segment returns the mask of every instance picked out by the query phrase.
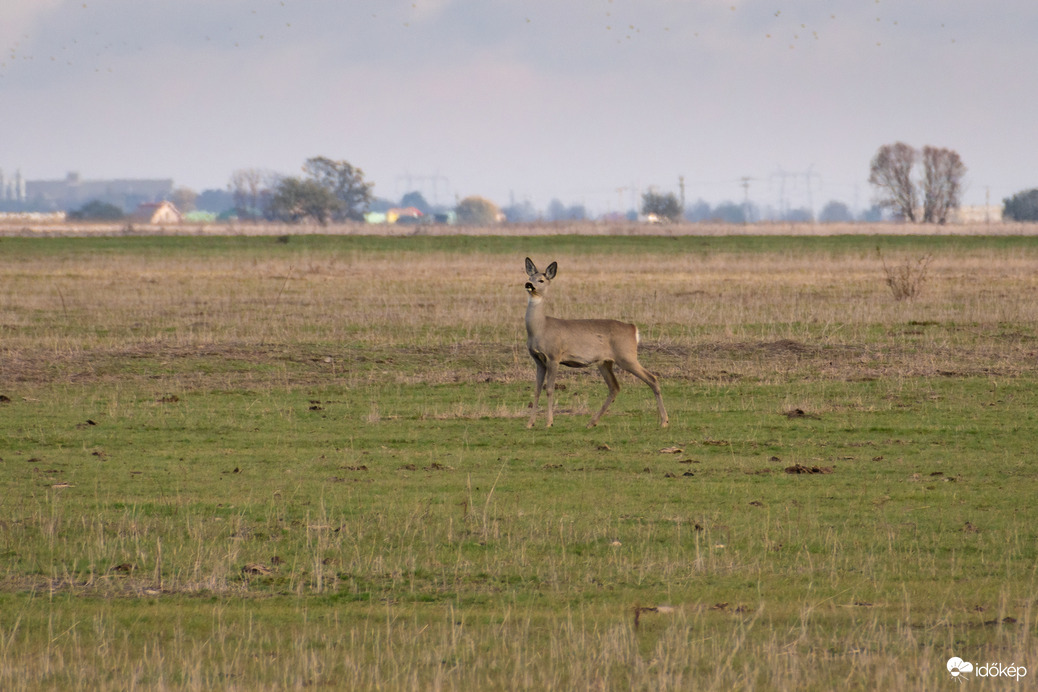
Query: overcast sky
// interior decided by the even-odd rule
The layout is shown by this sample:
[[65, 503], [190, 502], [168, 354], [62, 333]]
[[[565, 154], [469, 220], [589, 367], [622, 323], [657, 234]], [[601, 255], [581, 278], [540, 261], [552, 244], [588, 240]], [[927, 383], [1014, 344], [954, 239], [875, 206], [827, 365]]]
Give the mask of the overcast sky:
[[412, 188], [440, 204], [478, 193], [502, 205], [527, 200], [542, 209], [554, 198], [598, 212], [629, 208], [636, 190], [678, 191], [678, 177], [684, 175], [687, 201], [742, 201], [746, 176], [750, 200], [763, 206], [816, 207], [836, 198], [859, 210], [871, 202], [867, 166], [880, 145], [897, 141], [956, 149], [968, 168], [965, 202], [979, 205], [1038, 185], [1038, 4], [1033, 0], [437, 0], [1, 0], [0, 9], [0, 167], [8, 177], [18, 169], [26, 179], [58, 179], [75, 170], [84, 178], [169, 178], [191, 189], [225, 188], [234, 169], [259, 168], [295, 175], [308, 156], [344, 159], [361, 168], [379, 196], [396, 199]]

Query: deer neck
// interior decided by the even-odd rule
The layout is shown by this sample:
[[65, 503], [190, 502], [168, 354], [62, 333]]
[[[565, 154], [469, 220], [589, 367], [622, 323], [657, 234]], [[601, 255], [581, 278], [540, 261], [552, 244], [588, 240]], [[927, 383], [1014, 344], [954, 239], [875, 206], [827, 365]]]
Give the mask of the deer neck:
[[528, 304], [525, 318], [528, 335], [534, 335], [542, 332], [546, 323], [547, 319], [545, 303], [543, 296], [536, 296], [530, 295], [528, 299]]

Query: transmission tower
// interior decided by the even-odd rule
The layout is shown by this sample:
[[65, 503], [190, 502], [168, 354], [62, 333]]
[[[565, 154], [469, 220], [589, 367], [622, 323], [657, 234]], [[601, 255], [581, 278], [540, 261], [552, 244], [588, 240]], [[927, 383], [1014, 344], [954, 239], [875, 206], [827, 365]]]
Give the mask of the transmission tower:
[[449, 182], [448, 178], [440, 174], [424, 175], [415, 175], [408, 172], [397, 176], [397, 193], [399, 197], [400, 192], [401, 182], [403, 182], [406, 189], [402, 190], [404, 194], [415, 191], [420, 191], [425, 197], [431, 189], [432, 195], [431, 203], [435, 206], [439, 206], [439, 197], [441, 182], [445, 191], [449, 189]]

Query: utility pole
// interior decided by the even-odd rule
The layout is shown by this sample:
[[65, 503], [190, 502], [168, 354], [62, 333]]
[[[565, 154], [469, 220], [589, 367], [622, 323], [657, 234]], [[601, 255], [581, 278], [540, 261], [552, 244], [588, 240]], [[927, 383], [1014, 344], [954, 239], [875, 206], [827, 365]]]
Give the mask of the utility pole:
[[744, 191], [744, 201], [743, 205], [744, 221], [745, 223], [749, 223], [750, 219], [750, 204], [749, 191], [750, 183], [754, 178], [747, 176], [740, 177], [740, 184]]
[[627, 186], [616, 187], [616, 191], [618, 196], [618, 214], [622, 215], [624, 214], [623, 205], [623, 193], [629, 189]]
[[788, 209], [787, 201], [785, 191], [785, 187], [786, 179], [792, 174], [786, 173], [780, 166], [777, 171], [771, 175], [772, 179], [779, 178], [779, 212], [780, 218], [784, 219], [786, 217]]
[[686, 208], [685, 185], [685, 180], [683, 175], [679, 175], [678, 180], [679, 180], [680, 198], [681, 211], [683, 216]]
[[812, 183], [813, 178], [821, 179], [820, 175], [813, 172], [813, 163], [803, 175], [807, 186], [807, 196], [808, 206], [811, 216], [812, 222], [816, 219], [814, 206], [813, 206]]

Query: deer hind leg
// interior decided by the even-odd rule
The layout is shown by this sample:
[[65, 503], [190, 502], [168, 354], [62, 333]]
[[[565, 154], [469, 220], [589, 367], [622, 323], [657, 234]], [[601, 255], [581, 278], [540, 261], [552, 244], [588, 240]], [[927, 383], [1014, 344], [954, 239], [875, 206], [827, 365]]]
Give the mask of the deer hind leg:
[[613, 370], [611, 361], [604, 361], [599, 366], [599, 370], [608, 387], [609, 391], [606, 400], [601, 408], [591, 419], [587, 426], [589, 428], [594, 427], [600, 418], [607, 410], [614, 400], [620, 390], [620, 386]]
[[667, 427], [669, 424], [669, 418], [664, 405], [660, 388], [657, 377], [643, 367], [637, 360], [629, 361], [626, 360], [618, 363], [621, 367], [646, 383], [652, 390], [656, 399], [660, 421], [660, 427]]
[[532, 407], [531, 414], [527, 424], [528, 428], [532, 428], [535, 424], [541, 392], [544, 384], [546, 369], [543, 363], [539, 360], [535, 359], [536, 367], [536, 371], [535, 392]]

